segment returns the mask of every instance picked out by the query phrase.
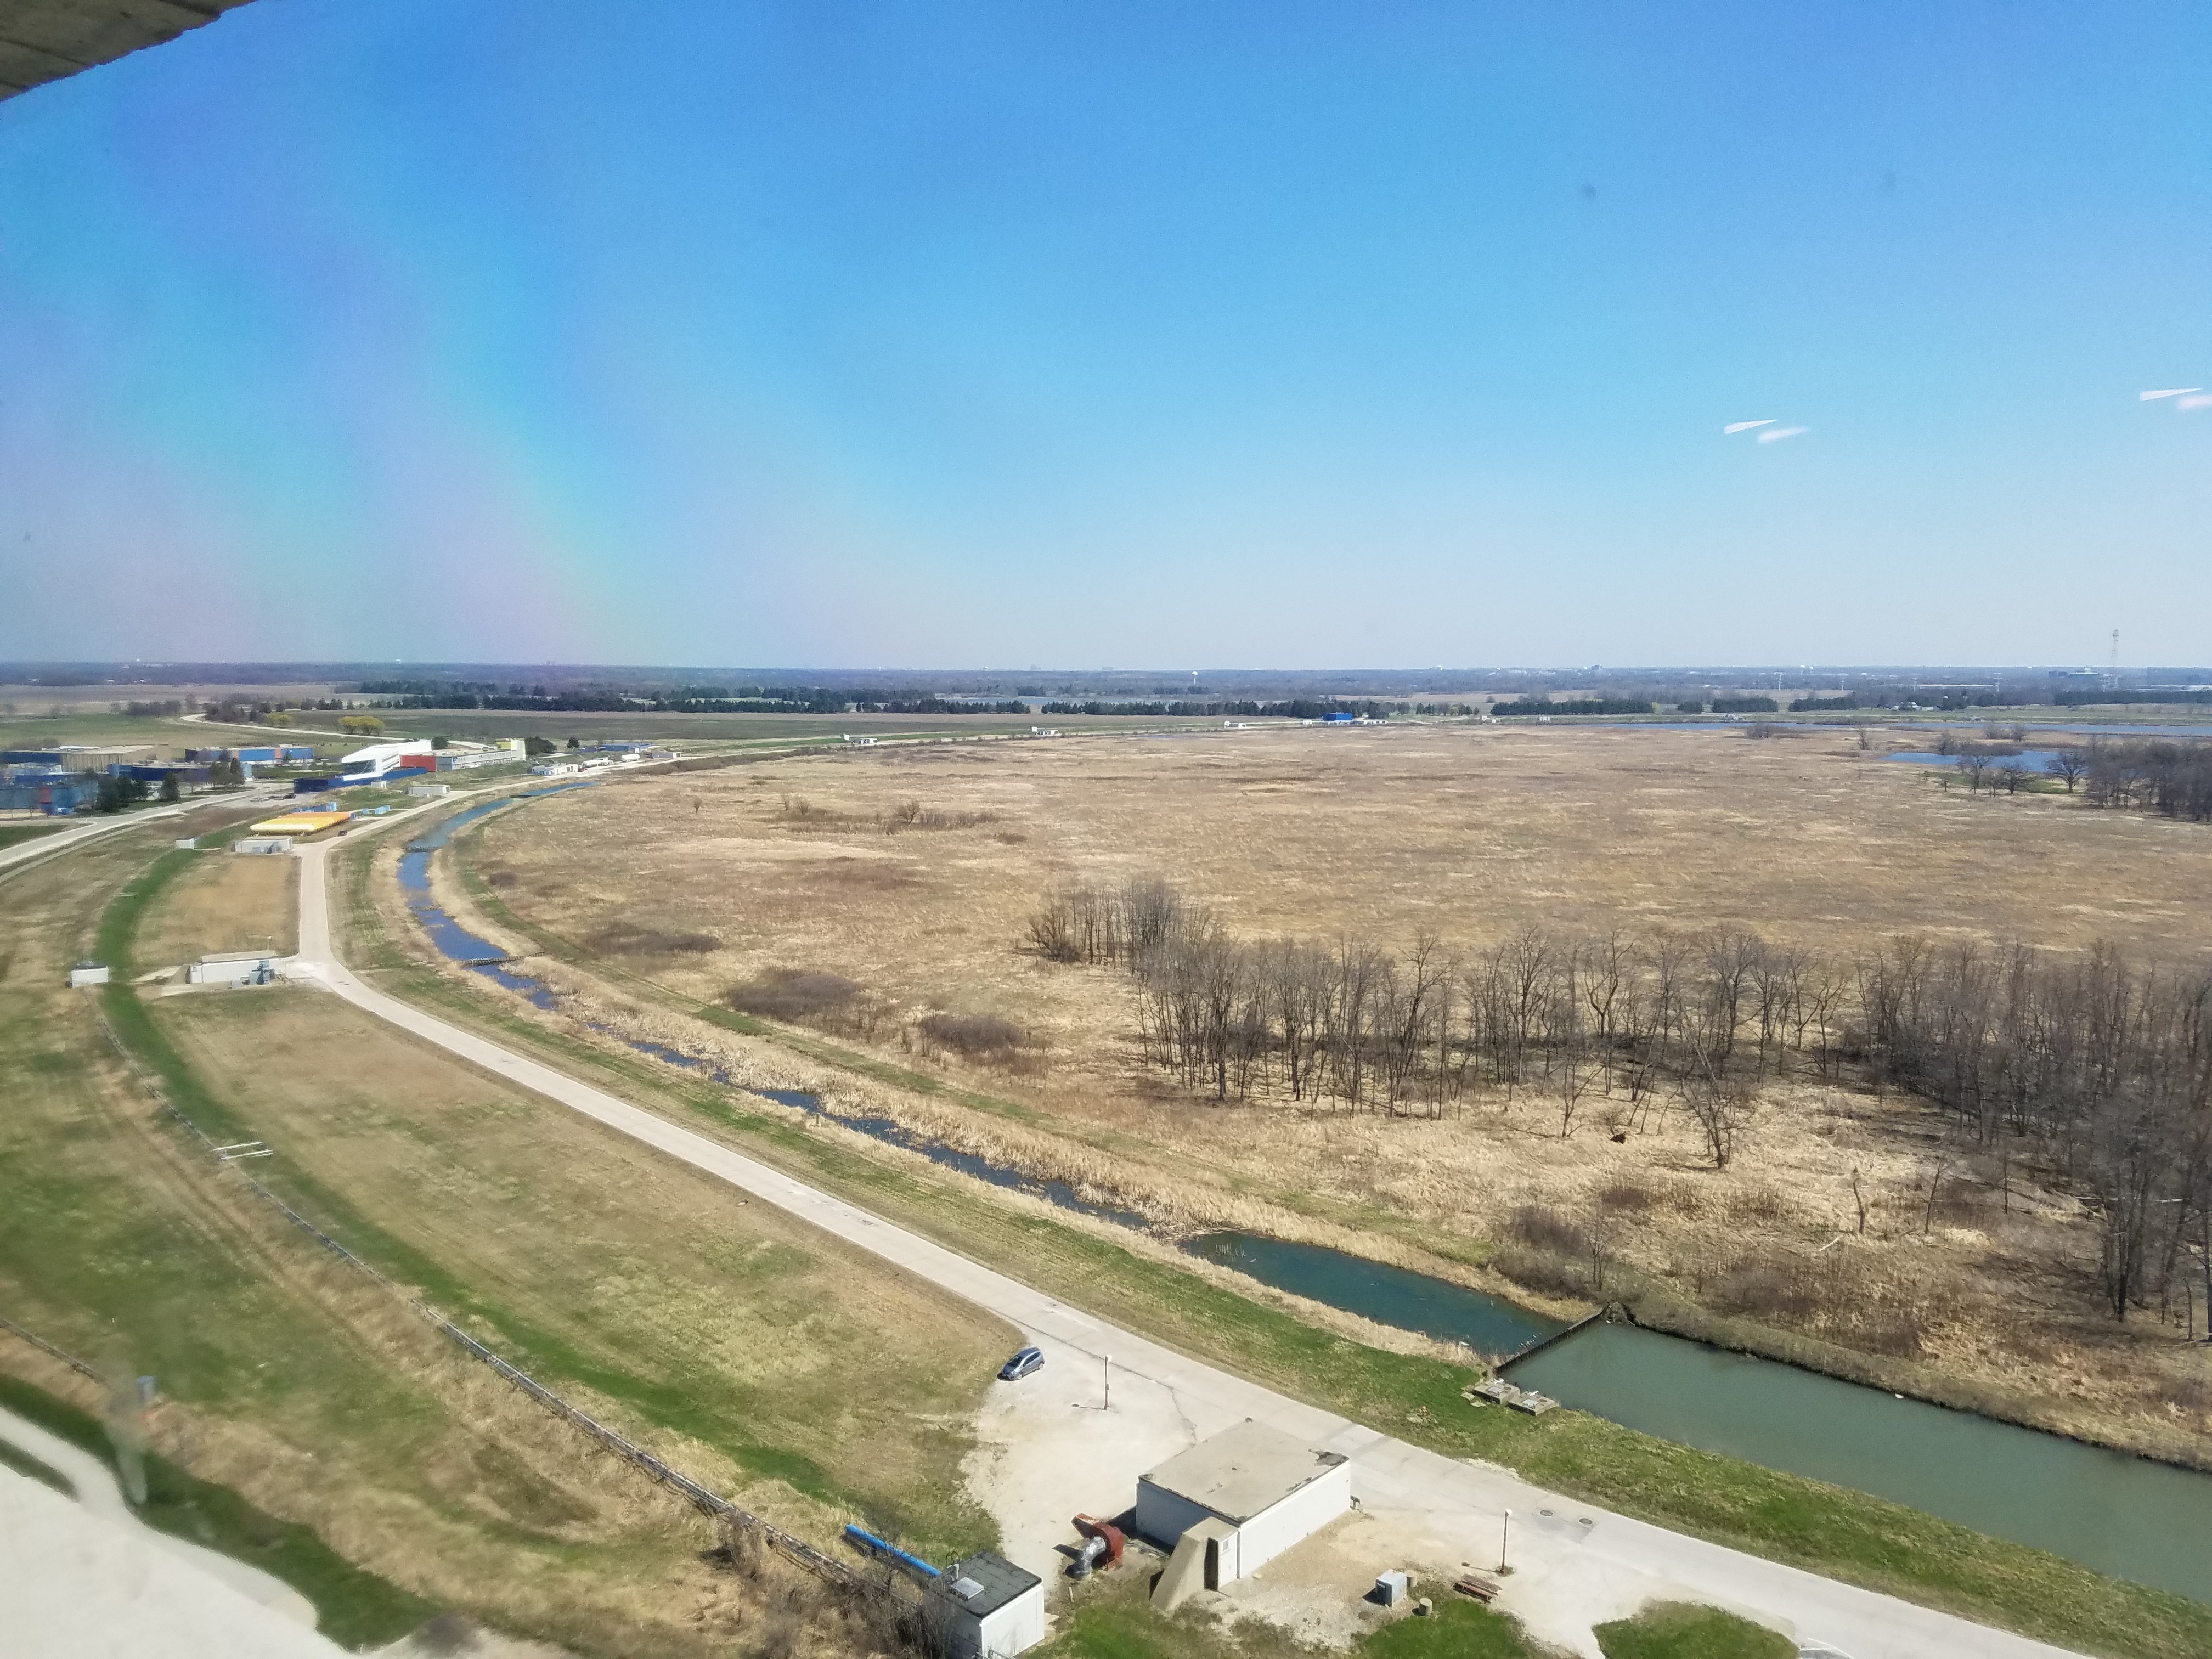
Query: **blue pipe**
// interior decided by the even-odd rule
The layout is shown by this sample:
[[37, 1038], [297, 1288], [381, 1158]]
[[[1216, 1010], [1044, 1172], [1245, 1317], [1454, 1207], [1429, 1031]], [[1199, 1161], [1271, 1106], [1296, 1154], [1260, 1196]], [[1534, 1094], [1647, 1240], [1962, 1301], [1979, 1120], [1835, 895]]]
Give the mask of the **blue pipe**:
[[871, 1553], [886, 1557], [929, 1578], [934, 1579], [943, 1576], [940, 1570], [853, 1524], [844, 1527], [844, 1535]]

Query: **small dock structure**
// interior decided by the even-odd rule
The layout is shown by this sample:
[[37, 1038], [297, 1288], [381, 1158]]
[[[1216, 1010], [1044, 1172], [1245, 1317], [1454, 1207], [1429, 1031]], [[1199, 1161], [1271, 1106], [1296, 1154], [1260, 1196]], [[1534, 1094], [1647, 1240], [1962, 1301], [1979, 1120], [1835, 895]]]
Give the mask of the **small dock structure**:
[[1474, 1404], [1503, 1404], [1512, 1409], [1539, 1416], [1557, 1407], [1559, 1401], [1534, 1390], [1524, 1389], [1502, 1378], [1493, 1377], [1463, 1389], [1463, 1396]]

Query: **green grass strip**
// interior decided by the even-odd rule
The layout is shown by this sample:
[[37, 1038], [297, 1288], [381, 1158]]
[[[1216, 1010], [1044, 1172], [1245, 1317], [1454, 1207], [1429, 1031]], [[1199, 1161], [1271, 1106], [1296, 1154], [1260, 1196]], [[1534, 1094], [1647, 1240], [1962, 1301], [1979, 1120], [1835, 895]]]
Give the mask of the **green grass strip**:
[[1665, 1603], [1642, 1609], [1634, 1618], [1596, 1626], [1593, 1632], [1606, 1659], [1795, 1659], [1798, 1646], [1779, 1633], [1714, 1607], [1682, 1603]]
[[[432, 1258], [368, 1218], [338, 1191], [287, 1164], [257, 1172], [264, 1184], [396, 1282], [413, 1286], [449, 1317], [501, 1349], [503, 1356], [547, 1384], [577, 1383], [628, 1407], [647, 1422], [710, 1445], [752, 1474], [776, 1479], [825, 1504], [872, 1516], [882, 1507], [866, 1495], [838, 1487], [817, 1462], [793, 1449], [733, 1437], [727, 1417], [703, 1407], [687, 1388], [658, 1382], [595, 1360], [575, 1344], [482, 1296]], [[221, 1142], [258, 1139], [251, 1124], [204, 1085], [128, 982], [137, 968], [131, 949], [137, 924], [149, 906], [197, 854], [181, 848], [164, 854], [108, 907], [98, 933], [101, 958], [115, 969], [115, 980], [103, 988], [103, 1008], [119, 1039], [138, 1064], [156, 1078], [170, 1100], [202, 1129]], [[610, 1346], [620, 1347], [620, 1334], [610, 1333]]]

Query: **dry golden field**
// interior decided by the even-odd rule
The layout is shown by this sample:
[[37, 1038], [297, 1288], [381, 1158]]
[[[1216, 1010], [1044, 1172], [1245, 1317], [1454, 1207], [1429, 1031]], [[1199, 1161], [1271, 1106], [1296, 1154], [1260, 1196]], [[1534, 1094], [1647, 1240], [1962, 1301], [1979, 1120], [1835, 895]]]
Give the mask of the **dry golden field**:
[[176, 881], [145, 919], [135, 947], [138, 960], [150, 967], [188, 963], [210, 953], [267, 948], [289, 956], [296, 949], [295, 909], [299, 866], [289, 857], [247, 856], [208, 852]]
[[[1134, 991], [1119, 969], [1052, 965], [1022, 949], [1024, 920], [1054, 883], [1164, 875], [1243, 937], [1356, 938], [1402, 951], [1425, 933], [1468, 957], [1533, 924], [1562, 935], [1744, 926], [1778, 943], [1837, 959], [1904, 933], [2079, 951], [2103, 940], [2148, 957], [2200, 957], [2212, 912], [2212, 831], [2050, 795], [1971, 795], [1883, 757], [1842, 731], [1758, 742], [1735, 732], [1428, 726], [931, 747], [780, 759], [743, 769], [605, 787], [489, 821], [465, 854], [516, 918], [630, 973], [704, 1001], [780, 973], [833, 973], [863, 987], [835, 1041], [1014, 1103], [1027, 1122], [849, 1076], [837, 1088], [960, 1145], [1122, 1194], [1174, 1225], [1244, 1224], [1388, 1256], [1478, 1260], [1522, 1205], [1548, 1205], [1676, 1295], [1705, 1303], [1732, 1270], [1803, 1261], [1823, 1244], [1821, 1306], [1793, 1320], [1804, 1332], [2037, 1397], [2043, 1421], [2209, 1457], [2207, 1367], [2175, 1325], [2098, 1316], [2095, 1233], [2063, 1184], [1951, 1147], [1925, 1106], [1796, 1071], [1770, 1080], [1737, 1161], [1716, 1173], [1685, 1113], [1666, 1102], [1635, 1115], [1619, 1095], [1589, 1103], [1570, 1136], [1542, 1101], [1477, 1096], [1438, 1122], [1275, 1103], [1217, 1107], [1142, 1066], [1132, 1035]], [[934, 1052], [916, 1025], [929, 1012], [1004, 1017], [1032, 1042], [992, 1066]], [[689, 1039], [728, 1054], [749, 1045], [695, 1024]], [[581, 997], [595, 988], [574, 966], [542, 965]]]

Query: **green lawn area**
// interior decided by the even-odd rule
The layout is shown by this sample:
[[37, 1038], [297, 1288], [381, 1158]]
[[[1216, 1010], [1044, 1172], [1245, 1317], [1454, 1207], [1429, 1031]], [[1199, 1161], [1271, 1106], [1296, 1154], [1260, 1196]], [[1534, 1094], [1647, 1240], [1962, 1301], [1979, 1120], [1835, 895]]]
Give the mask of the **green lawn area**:
[[1598, 1625], [1594, 1632], [1607, 1659], [1794, 1659], [1797, 1645], [1780, 1634], [1716, 1608], [1681, 1603], [1665, 1603], [1644, 1608], [1632, 1620]]
[[66, 818], [57, 818], [39, 822], [20, 822], [0, 823], [0, 851], [45, 836], [67, 826], [72, 821]]
[[[1194, 1611], [1165, 1619], [1152, 1613], [1143, 1595], [1148, 1575], [1141, 1571], [1091, 1588], [1042, 1653], [1045, 1659], [1262, 1659], [1262, 1656], [1317, 1656], [1331, 1650], [1296, 1644], [1277, 1629], [1249, 1621], [1225, 1623]], [[1416, 1595], [1431, 1599], [1431, 1614], [1401, 1616], [1358, 1638], [1351, 1650], [1356, 1659], [1554, 1659], [1557, 1649], [1533, 1643], [1515, 1620], [1451, 1592], [1447, 1585], [1431, 1583], [1416, 1585]], [[1778, 1633], [1712, 1607], [1668, 1602], [1645, 1607], [1631, 1619], [1597, 1626], [1595, 1633], [1606, 1659], [1794, 1659], [1796, 1644]]]
[[1530, 1644], [1517, 1622], [1436, 1583], [1417, 1585], [1417, 1595], [1431, 1597], [1433, 1610], [1429, 1617], [1406, 1617], [1369, 1635], [1357, 1647], [1362, 1659], [1548, 1659], [1547, 1650]]

